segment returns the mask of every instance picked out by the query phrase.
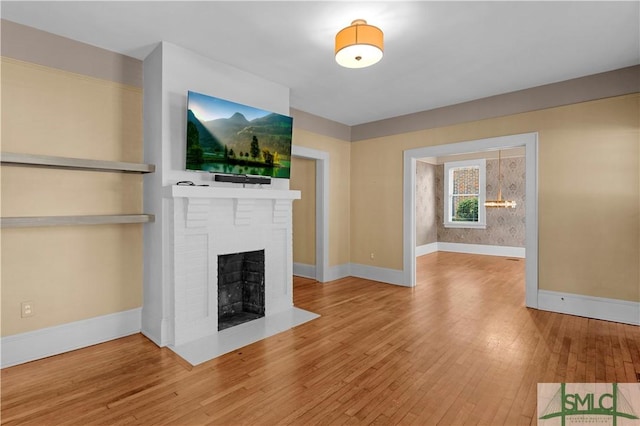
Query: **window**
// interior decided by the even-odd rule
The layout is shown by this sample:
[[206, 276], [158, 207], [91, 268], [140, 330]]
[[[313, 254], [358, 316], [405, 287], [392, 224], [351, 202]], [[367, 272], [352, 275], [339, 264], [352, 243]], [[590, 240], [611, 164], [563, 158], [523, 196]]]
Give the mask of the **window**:
[[452, 228], [486, 228], [486, 217], [484, 204], [486, 197], [486, 159], [463, 161], [444, 163], [444, 226]]

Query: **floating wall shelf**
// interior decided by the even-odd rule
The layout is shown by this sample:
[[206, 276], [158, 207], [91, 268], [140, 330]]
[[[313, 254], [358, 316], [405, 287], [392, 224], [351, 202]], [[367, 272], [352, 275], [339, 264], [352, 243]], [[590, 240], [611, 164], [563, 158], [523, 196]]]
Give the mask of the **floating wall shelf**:
[[[4, 152], [0, 154], [0, 164], [5, 165], [53, 168], [61, 169], [133, 173], [154, 173], [155, 165], [147, 164], [84, 159]], [[8, 217], [0, 218], [0, 228], [36, 227], [49, 226], [69, 226], [115, 224], [130, 224], [154, 222], [156, 216], [149, 214], [117, 214], [115, 215], [85, 215], [63, 216], [17, 217]]]
[[31, 227], [56, 226], [100, 225], [109, 224], [130, 224], [154, 222], [156, 216], [148, 214], [130, 214], [128, 215], [95, 215], [73, 216], [53, 216], [31, 217], [10, 217], [0, 218], [0, 228], [6, 228]]
[[68, 169], [96, 171], [135, 173], [151, 173], [155, 171], [155, 165], [150, 164], [84, 159], [27, 154], [21, 154], [4, 152], [0, 154], [0, 162], [4, 165], [27, 166], [31, 166]]

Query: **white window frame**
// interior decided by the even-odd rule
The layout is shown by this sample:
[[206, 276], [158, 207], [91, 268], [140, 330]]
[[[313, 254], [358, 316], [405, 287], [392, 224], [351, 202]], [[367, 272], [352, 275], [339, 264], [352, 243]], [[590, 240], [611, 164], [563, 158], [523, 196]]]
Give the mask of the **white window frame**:
[[[486, 159], [476, 159], [474, 160], [447, 162], [444, 163], [444, 193], [443, 191], [444, 212], [443, 216], [445, 228], [465, 228], [486, 229], [486, 210], [485, 206], [486, 196]], [[453, 169], [464, 167], [479, 167], [479, 184], [478, 207], [478, 222], [451, 221], [452, 213], [450, 210], [453, 185], [452, 175]]]

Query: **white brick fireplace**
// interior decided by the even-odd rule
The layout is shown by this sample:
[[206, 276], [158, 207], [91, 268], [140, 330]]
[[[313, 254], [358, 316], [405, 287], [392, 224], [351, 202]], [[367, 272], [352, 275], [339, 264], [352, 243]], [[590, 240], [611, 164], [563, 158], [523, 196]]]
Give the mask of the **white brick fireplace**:
[[[156, 164], [156, 173], [144, 175], [144, 210], [155, 213], [156, 221], [144, 228], [144, 277], [142, 319], [142, 332], [159, 346], [168, 346], [194, 365], [297, 325], [318, 316], [293, 307], [292, 290], [292, 201], [300, 197], [299, 191], [290, 191], [288, 179], [272, 179], [271, 184], [263, 187], [214, 182], [211, 174], [185, 170], [186, 146], [186, 96], [189, 89], [282, 114], [289, 114], [289, 89], [246, 72], [201, 56], [163, 41], [144, 59], [144, 146], [145, 162]], [[264, 249], [264, 317], [218, 331], [217, 276], [218, 255]], [[204, 186], [176, 186], [177, 181], [191, 181]]]
[[218, 332], [218, 311], [217, 290], [218, 256], [228, 254], [260, 250], [265, 250], [265, 317], [291, 309], [293, 305], [292, 289], [292, 200], [300, 198], [300, 191], [282, 190], [185, 186], [173, 185], [166, 188], [168, 198], [172, 200], [172, 221], [173, 249], [165, 252], [164, 264], [173, 265], [174, 344], [178, 346]]

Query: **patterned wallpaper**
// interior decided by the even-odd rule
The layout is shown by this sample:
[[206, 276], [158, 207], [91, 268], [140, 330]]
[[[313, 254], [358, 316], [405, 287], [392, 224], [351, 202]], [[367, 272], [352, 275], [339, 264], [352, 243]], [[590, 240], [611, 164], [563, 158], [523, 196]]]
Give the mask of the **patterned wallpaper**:
[[[515, 157], [502, 159], [502, 173], [503, 177], [502, 188], [503, 199], [515, 200], [518, 206], [514, 209], [506, 208], [487, 208], [487, 229], [443, 228], [444, 165], [433, 165], [417, 162], [416, 191], [416, 245], [418, 246], [434, 242], [447, 242], [504, 246], [525, 247], [525, 157]], [[498, 159], [486, 159], [486, 183], [487, 199], [497, 199], [499, 181], [498, 176]], [[435, 238], [432, 230], [435, 225], [436, 231]], [[435, 219], [431, 214], [435, 208]], [[431, 175], [435, 170], [435, 176]]]
[[435, 203], [436, 193], [436, 169], [438, 166], [418, 161], [416, 164], [416, 242], [417, 246], [425, 245], [437, 241], [437, 225], [436, 221], [437, 207]]

